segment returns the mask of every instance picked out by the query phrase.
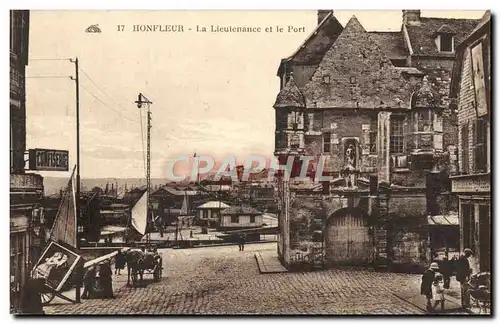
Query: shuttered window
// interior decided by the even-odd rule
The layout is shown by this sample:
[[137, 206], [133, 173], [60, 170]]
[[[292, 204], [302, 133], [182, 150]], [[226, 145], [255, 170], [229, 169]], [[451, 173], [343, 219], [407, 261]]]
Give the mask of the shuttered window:
[[462, 126], [461, 129], [461, 148], [462, 146], [461, 163], [462, 167], [461, 168], [462, 173], [468, 173], [469, 171], [469, 124], [468, 122]]
[[475, 172], [486, 172], [487, 162], [487, 158], [486, 141], [487, 137], [486, 130], [486, 123], [484, 119], [476, 119], [473, 124], [473, 168]]

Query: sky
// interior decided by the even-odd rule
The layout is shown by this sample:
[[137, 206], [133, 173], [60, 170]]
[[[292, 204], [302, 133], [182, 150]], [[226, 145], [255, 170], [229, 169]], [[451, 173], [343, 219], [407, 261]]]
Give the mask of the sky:
[[[76, 163], [76, 99], [75, 82], [69, 78], [75, 76], [75, 66], [67, 59], [79, 57], [80, 105], [81, 177], [86, 178], [104, 177], [121, 178], [139, 178], [145, 176], [144, 151], [146, 147], [145, 133], [146, 110], [137, 108], [135, 102], [139, 91], [152, 101], [151, 158], [151, 177], [164, 178], [167, 173], [168, 162], [177, 155], [208, 154], [220, 161], [233, 154], [240, 161], [252, 153], [271, 158], [274, 148], [274, 102], [279, 90], [279, 80], [276, 74], [280, 60], [292, 54], [314, 29], [317, 23], [316, 11], [31, 11], [30, 24], [30, 60], [27, 70], [27, 148], [44, 148], [68, 150], [70, 155], [70, 167]], [[401, 11], [334, 11], [343, 26], [354, 14], [368, 31], [399, 30], [401, 25]], [[209, 25], [262, 27], [262, 33], [202, 33], [195, 30]], [[485, 11], [422, 11], [422, 17], [480, 18]], [[135, 24], [166, 25], [183, 25], [184, 33], [132, 32]], [[96, 23], [103, 32], [97, 34], [85, 33], [85, 28]], [[283, 26], [284, 32], [265, 32], [265, 27]], [[69, 176], [64, 172], [42, 172], [46, 176]], [[288, 26], [294, 26], [299, 32], [287, 32]], [[119, 32], [116, 25], [124, 25], [124, 31]]]

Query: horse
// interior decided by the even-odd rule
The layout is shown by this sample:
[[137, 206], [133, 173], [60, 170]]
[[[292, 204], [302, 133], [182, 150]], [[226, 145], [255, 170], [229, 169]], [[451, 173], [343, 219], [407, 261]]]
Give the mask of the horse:
[[156, 265], [161, 262], [161, 256], [155, 252], [156, 253], [148, 253], [144, 251], [136, 249], [126, 249], [121, 251], [124, 255], [127, 266], [127, 285], [130, 285], [130, 280], [132, 276], [132, 284], [135, 286], [137, 282], [137, 277], [139, 274], [141, 282], [143, 279], [144, 271], [150, 269], [154, 269]]
[[142, 281], [144, 271], [142, 266], [145, 255], [143, 251], [136, 249], [128, 249], [126, 250], [122, 250], [125, 260], [127, 267], [127, 285], [130, 285], [130, 280], [132, 276], [133, 285], [135, 286], [137, 281], [137, 275], [139, 274]]

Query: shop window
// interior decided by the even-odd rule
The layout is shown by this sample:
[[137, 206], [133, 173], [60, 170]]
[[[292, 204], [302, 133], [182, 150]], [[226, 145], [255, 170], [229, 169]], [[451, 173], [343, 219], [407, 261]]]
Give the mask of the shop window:
[[473, 124], [473, 167], [476, 172], [486, 172], [487, 166], [487, 153], [486, 149], [487, 145], [486, 123], [484, 119], [476, 119]]
[[400, 116], [391, 117], [390, 126], [390, 153], [397, 154], [404, 152], [404, 133], [403, 129], [404, 125], [404, 117]]
[[231, 223], [239, 223], [239, 220], [238, 215], [232, 215], [231, 218]]
[[330, 153], [331, 151], [331, 133], [328, 132], [323, 134], [323, 152], [326, 153]]
[[480, 271], [490, 271], [491, 261], [491, 226], [490, 217], [491, 219], [490, 210], [490, 204], [486, 204], [482, 205], [479, 205], [479, 231], [480, 261]]
[[461, 205], [461, 212], [463, 243], [463, 248], [469, 248], [474, 251], [475, 249], [474, 239], [475, 237], [475, 232], [474, 209], [474, 204], [465, 203]]

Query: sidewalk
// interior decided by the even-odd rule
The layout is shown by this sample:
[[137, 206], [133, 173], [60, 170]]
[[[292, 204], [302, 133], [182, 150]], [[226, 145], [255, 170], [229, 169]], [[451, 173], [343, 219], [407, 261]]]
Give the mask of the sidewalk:
[[[453, 314], [462, 315], [479, 314], [479, 310], [476, 306], [466, 310], [462, 308], [461, 303], [461, 290], [460, 283], [456, 281], [453, 276], [450, 283], [450, 288], [445, 290], [445, 307], [444, 314]], [[420, 294], [420, 290], [421, 276], [415, 276], [415, 281], [412, 283], [411, 294], [392, 294], [400, 299], [405, 301], [419, 308], [423, 311], [426, 311], [426, 307], [427, 303], [426, 297]]]
[[260, 274], [271, 273], [279, 273], [288, 272], [288, 270], [282, 265], [277, 256], [276, 251], [272, 250], [268, 251], [263, 251], [254, 253], [257, 264]]

